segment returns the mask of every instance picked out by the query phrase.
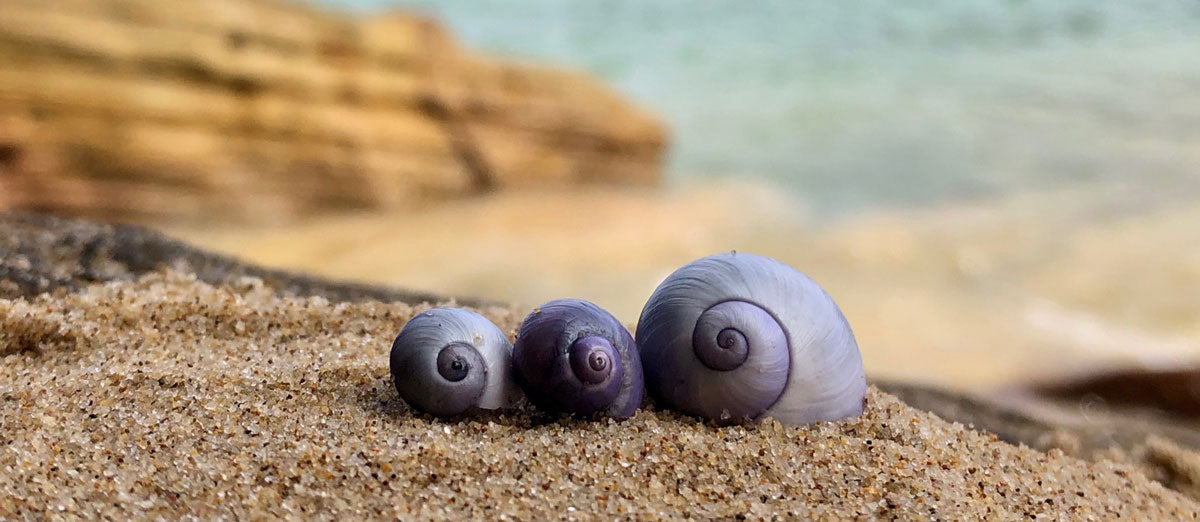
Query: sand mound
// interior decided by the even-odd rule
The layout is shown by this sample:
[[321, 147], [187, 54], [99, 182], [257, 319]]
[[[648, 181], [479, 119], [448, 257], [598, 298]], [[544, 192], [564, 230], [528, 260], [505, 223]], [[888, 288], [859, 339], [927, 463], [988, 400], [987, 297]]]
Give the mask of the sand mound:
[[[1092, 464], [1052, 451], [1047, 453], [1016, 447], [911, 408], [872, 388], [867, 413], [857, 420], [806, 427], [762, 426], [719, 428], [667, 412], [643, 411], [626, 423], [549, 418], [530, 409], [445, 422], [413, 414], [398, 398], [388, 375], [386, 356], [392, 337], [407, 319], [424, 308], [399, 304], [331, 303], [324, 298], [284, 298], [249, 277], [230, 287], [214, 287], [183, 274], [169, 273], [87, 288], [82, 293], [0, 301], [0, 396], [0, 517], [62, 513], [89, 518], [203, 517], [310, 516], [333, 518], [519, 517], [546, 518], [601, 516], [675, 517], [687, 513], [704, 518], [733, 516], [1016, 518], [1046, 513], [1053, 518], [1193, 518], [1200, 505], [1126, 467], [1105, 461]], [[516, 327], [522, 311], [496, 308], [483, 311], [509, 332]]]

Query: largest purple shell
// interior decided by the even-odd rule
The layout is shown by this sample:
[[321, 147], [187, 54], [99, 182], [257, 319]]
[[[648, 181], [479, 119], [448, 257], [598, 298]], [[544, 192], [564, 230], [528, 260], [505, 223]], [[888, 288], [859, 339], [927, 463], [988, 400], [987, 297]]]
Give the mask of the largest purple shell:
[[862, 414], [866, 383], [861, 356], [850, 325], [830, 296], [808, 277], [777, 260], [748, 254], [719, 254], [695, 261], [677, 270], [661, 283], [643, 309], [636, 335], [644, 365], [648, 390], [657, 403], [690, 414], [724, 422], [751, 421], [771, 417], [785, 424], [801, 424], [852, 417]]
[[618, 419], [630, 418], [641, 405], [644, 394], [641, 360], [634, 339], [622, 324], [605, 310], [587, 301], [564, 299], [545, 304], [528, 315], [520, 327], [513, 351], [514, 376], [527, 396], [538, 407], [551, 411], [587, 415], [600, 413]]

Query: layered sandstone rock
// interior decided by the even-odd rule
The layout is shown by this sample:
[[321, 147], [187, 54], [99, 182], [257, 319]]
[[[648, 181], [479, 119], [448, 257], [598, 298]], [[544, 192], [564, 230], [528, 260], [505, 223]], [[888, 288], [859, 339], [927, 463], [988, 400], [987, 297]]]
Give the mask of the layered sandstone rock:
[[0, 12], [0, 208], [43, 210], [136, 220], [220, 217], [245, 221], [281, 220], [324, 209], [396, 207], [420, 198], [550, 183], [608, 182], [646, 184], [658, 178], [665, 137], [659, 122], [590, 79], [578, 75], [477, 57], [458, 47], [435, 22], [406, 14], [356, 20], [274, 0], [7, 0]]

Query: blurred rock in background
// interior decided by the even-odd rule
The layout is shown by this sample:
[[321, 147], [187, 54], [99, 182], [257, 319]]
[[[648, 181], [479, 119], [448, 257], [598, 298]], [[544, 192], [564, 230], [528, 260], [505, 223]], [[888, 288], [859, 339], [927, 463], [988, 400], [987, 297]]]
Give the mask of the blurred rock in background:
[[355, 19], [275, 0], [6, 0], [0, 15], [0, 209], [33, 210], [127, 221], [225, 221], [278, 224], [315, 211], [339, 209], [394, 209], [416, 201], [500, 188], [589, 183], [652, 184], [659, 178], [666, 137], [661, 123], [588, 77], [480, 57], [458, 47], [442, 27], [429, 19], [401, 14]]

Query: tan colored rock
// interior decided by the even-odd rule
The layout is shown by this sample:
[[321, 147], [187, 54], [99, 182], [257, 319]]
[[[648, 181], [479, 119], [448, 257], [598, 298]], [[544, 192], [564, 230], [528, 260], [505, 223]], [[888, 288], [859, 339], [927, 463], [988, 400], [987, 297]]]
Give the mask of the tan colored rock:
[[659, 177], [666, 138], [661, 123], [588, 77], [477, 56], [462, 50], [435, 21], [399, 13], [360, 20], [331, 15], [312, 8], [271, 0], [105, 0], [8, 0], [0, 18], [0, 209], [44, 210], [134, 221], [220, 219], [243, 221], [284, 221], [310, 212], [342, 208], [394, 208], [422, 198], [454, 196], [484, 189], [579, 183], [651, 184]]

